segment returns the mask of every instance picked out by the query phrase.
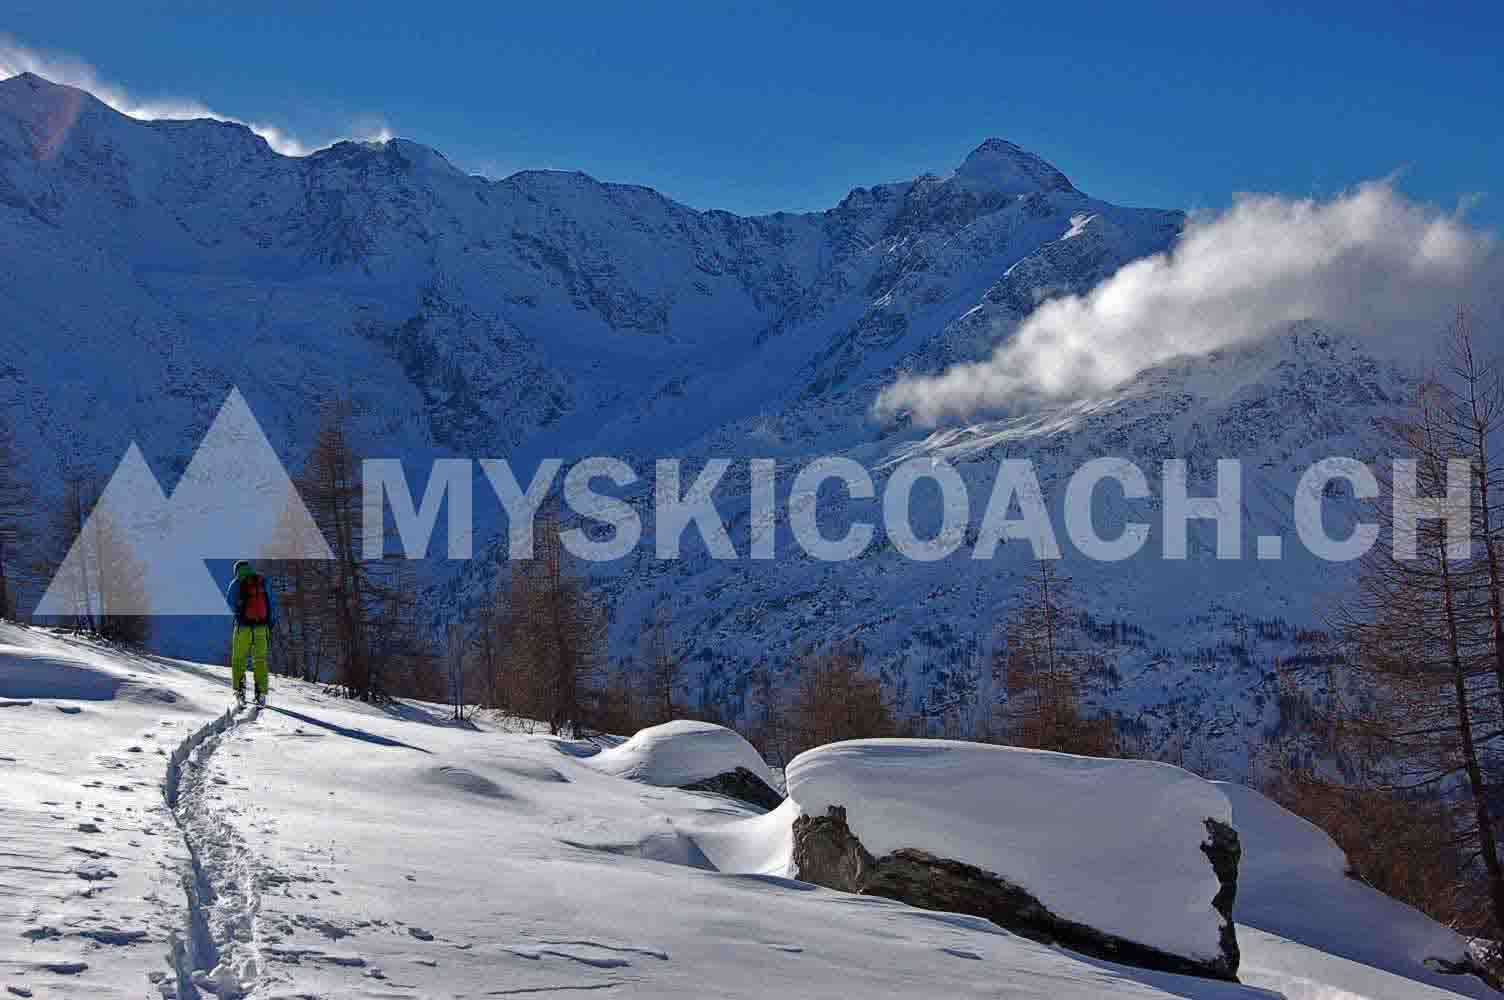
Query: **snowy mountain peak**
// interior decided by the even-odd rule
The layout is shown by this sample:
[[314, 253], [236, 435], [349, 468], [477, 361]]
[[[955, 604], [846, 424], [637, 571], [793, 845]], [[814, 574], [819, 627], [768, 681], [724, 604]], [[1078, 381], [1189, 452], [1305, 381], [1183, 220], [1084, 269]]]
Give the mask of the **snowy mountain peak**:
[[344, 140], [310, 154], [311, 162], [359, 167], [364, 167], [379, 163], [391, 170], [403, 173], [436, 173], [448, 175], [464, 176], [443, 154], [428, 146], [402, 138], [363, 140]]
[[10, 77], [0, 80], [0, 93], [6, 93], [12, 91], [23, 91], [36, 92], [49, 89], [66, 90], [74, 89], [60, 84], [56, 84], [30, 71], [25, 71]]
[[1001, 138], [989, 138], [971, 152], [957, 169], [952, 180], [969, 190], [981, 193], [1019, 195], [1045, 191], [1073, 191], [1073, 185], [1061, 171], [1037, 155]]
[[55, 83], [29, 71], [0, 80], [0, 111], [12, 116], [33, 119], [40, 114], [63, 105], [76, 109], [86, 105], [95, 105], [103, 109], [104, 104], [88, 92], [69, 86]]
[[31, 72], [26, 72], [0, 81], [0, 152], [9, 146], [33, 159], [46, 161], [54, 157], [81, 123], [91, 123], [95, 126], [121, 116], [88, 92], [77, 88], [52, 82]]
[[15, 117], [34, 118], [40, 113], [66, 106], [76, 112], [83, 110], [97, 110], [112, 114], [117, 113], [106, 103], [87, 91], [70, 85], [57, 83], [29, 71], [6, 78], [0, 78], [0, 111]]

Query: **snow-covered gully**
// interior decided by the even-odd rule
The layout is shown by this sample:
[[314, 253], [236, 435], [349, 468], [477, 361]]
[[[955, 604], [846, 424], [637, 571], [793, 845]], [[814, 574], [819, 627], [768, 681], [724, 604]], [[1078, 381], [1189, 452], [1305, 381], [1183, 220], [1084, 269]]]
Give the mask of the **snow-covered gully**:
[[178, 1000], [194, 1000], [206, 994], [231, 1000], [250, 996], [260, 970], [257, 924], [259, 893], [245, 843], [232, 825], [216, 814], [203, 786], [210, 759], [222, 741], [238, 726], [255, 722], [260, 710], [254, 706], [247, 709], [232, 709], [190, 734], [170, 755], [163, 794], [188, 851], [188, 860], [181, 877], [187, 902], [184, 925], [172, 933], [172, 953]]

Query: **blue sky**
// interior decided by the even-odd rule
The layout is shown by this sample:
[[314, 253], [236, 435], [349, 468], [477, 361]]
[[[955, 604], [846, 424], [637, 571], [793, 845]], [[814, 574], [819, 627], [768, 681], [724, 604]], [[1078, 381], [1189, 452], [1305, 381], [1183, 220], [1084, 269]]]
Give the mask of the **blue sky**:
[[1042, 154], [1092, 195], [1131, 205], [1217, 209], [1240, 189], [1320, 196], [1399, 169], [1406, 192], [1449, 208], [1478, 194], [1470, 219], [1504, 229], [1504, 5], [1323, 4], [1319, 14], [1290, 5], [1220, 11], [1215, 4], [777, 4], [401, 3], [246, 5], [257, 13], [217, 13], [207, 4], [103, 4], [12, 0], [1, 28], [16, 45], [81, 59], [136, 98], [192, 98], [228, 115], [284, 127], [305, 140], [320, 141], [385, 123], [397, 134], [437, 147], [461, 167], [498, 176], [526, 167], [578, 168], [603, 179], [646, 183], [690, 205], [750, 212], [828, 208], [852, 187], [950, 169], [985, 136], [1000, 135]]

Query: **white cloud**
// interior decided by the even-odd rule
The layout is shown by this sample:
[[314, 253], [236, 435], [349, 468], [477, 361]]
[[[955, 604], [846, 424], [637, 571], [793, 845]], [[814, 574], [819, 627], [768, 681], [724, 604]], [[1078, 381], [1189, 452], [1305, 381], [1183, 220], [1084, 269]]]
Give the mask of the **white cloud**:
[[1359, 335], [1377, 350], [1402, 346], [1441, 328], [1460, 305], [1480, 305], [1486, 289], [1504, 286], [1504, 263], [1496, 240], [1456, 216], [1406, 198], [1387, 181], [1376, 181], [1326, 201], [1259, 195], [1241, 196], [1226, 213], [1192, 221], [1173, 250], [1131, 263], [1085, 295], [1054, 299], [1036, 309], [987, 361], [956, 366], [937, 376], [905, 379], [883, 392], [874, 409], [882, 417], [908, 409], [925, 426], [993, 410], [1085, 395], [1112, 387], [1148, 367], [1177, 355], [1200, 354], [1261, 337], [1294, 320], [1314, 320]]
[[[308, 143], [277, 126], [262, 122], [248, 121], [216, 112], [198, 100], [182, 98], [143, 100], [134, 97], [121, 86], [102, 79], [91, 65], [71, 55], [41, 52], [23, 46], [4, 36], [0, 36], [0, 81], [29, 71], [52, 82], [71, 86], [87, 91], [120, 113], [143, 120], [182, 120], [208, 118], [244, 125], [265, 140], [273, 150], [287, 156], [303, 156], [332, 144], [338, 138], [322, 143]], [[370, 141], [388, 141], [392, 136], [390, 129], [380, 120], [365, 120], [360, 123], [355, 135], [344, 137]]]

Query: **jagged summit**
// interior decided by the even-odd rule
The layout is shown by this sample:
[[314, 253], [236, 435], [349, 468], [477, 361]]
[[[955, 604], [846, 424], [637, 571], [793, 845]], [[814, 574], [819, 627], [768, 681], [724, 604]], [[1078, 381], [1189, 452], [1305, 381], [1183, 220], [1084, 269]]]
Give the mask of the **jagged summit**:
[[[1053, 191], [1070, 192], [1076, 190], [1064, 173], [1037, 155], [1006, 139], [988, 138], [972, 151], [945, 182], [975, 194], [1013, 196]], [[33, 122], [65, 120], [70, 126], [85, 111], [113, 112], [110, 106], [88, 91], [47, 79], [29, 70], [0, 80], [0, 105], [22, 120]], [[359, 162], [379, 158], [404, 171], [424, 170], [457, 175], [465, 174], [436, 149], [414, 142], [394, 138], [379, 140], [343, 140], [310, 152], [310, 163]], [[204, 118], [178, 119], [131, 119], [155, 126], [169, 123], [214, 121], [256, 135], [256, 131], [241, 122], [205, 113]], [[521, 178], [578, 172], [523, 170], [513, 177]], [[592, 184], [604, 184], [596, 178], [578, 173]], [[633, 189], [639, 185], [605, 185]]]
[[1061, 171], [1037, 155], [1001, 138], [989, 138], [969, 154], [953, 175], [952, 181], [970, 190], [981, 192], [1016, 195], [1045, 191], [1071, 191], [1075, 188]]

